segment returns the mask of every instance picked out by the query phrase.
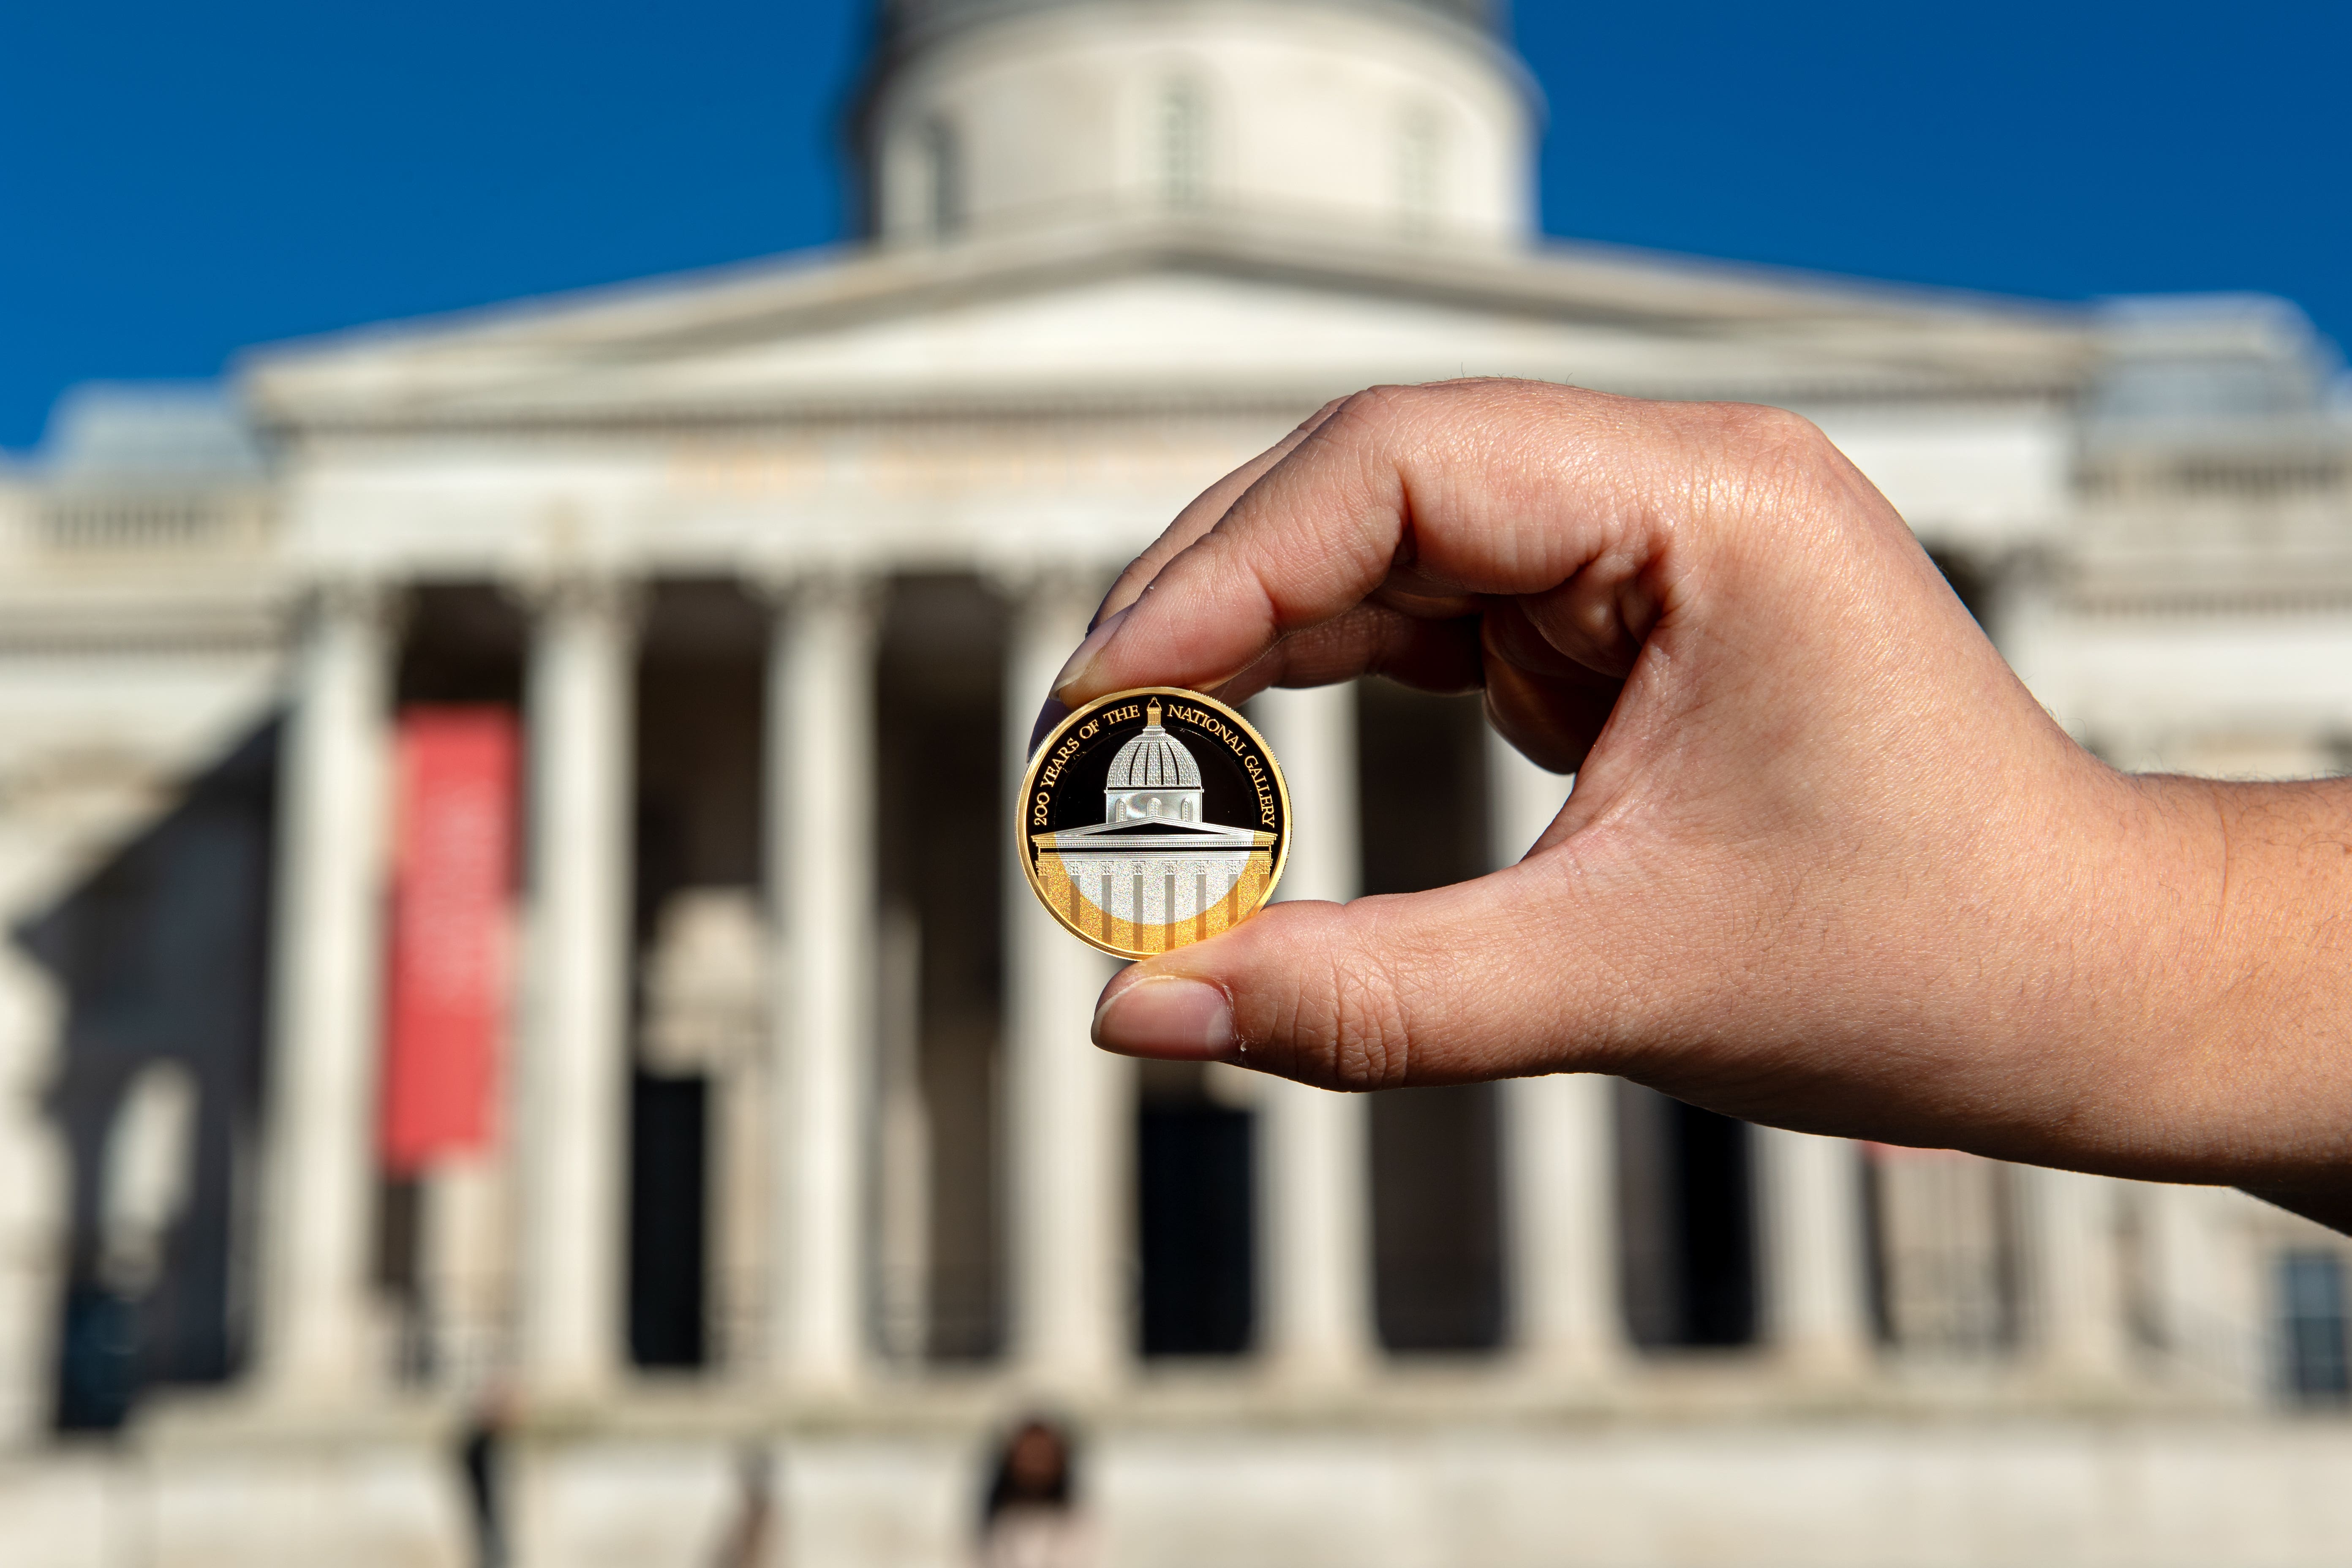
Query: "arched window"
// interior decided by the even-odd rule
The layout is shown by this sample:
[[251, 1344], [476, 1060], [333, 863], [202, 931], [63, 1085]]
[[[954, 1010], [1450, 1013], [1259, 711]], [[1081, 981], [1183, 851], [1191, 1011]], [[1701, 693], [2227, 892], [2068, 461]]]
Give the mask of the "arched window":
[[1207, 150], [1205, 95], [1196, 82], [1181, 77], [1162, 83], [1160, 109], [1160, 186], [1163, 203], [1171, 209], [1191, 209], [1202, 205], [1205, 197]]

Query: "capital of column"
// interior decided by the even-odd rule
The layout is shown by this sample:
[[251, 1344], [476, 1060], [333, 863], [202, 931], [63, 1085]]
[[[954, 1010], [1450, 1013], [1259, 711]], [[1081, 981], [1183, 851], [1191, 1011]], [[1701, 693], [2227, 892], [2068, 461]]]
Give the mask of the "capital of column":
[[745, 591], [777, 613], [788, 615], [826, 610], [867, 622], [878, 621], [888, 596], [887, 576], [879, 571], [827, 562], [797, 567], [779, 564], [757, 566], [746, 572], [741, 581]]
[[620, 631], [634, 633], [642, 616], [647, 595], [643, 579], [614, 573], [580, 571], [529, 573], [510, 580], [506, 588], [509, 597], [533, 617], [606, 622]]
[[1090, 616], [1111, 584], [1113, 574], [1092, 564], [1055, 562], [995, 565], [984, 571], [984, 580], [996, 594], [1017, 610], [1058, 618], [1076, 614], [1082, 618]]
[[339, 574], [319, 575], [303, 584], [293, 600], [293, 624], [309, 631], [326, 626], [357, 626], [387, 637], [397, 635], [408, 616], [409, 597], [405, 585], [370, 574]]

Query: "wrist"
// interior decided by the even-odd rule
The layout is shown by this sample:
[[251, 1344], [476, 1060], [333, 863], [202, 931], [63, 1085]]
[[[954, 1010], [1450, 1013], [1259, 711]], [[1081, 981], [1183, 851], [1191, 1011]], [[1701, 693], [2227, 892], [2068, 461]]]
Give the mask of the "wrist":
[[2343, 921], [2352, 916], [2352, 795], [2340, 784], [2238, 784], [2171, 776], [2123, 779], [2137, 799], [2135, 829], [2126, 841], [2134, 910], [2105, 911], [2111, 929], [2126, 931], [2130, 964], [2100, 983], [2120, 1004], [2104, 1020], [2118, 1075], [2101, 1142], [2107, 1167], [2123, 1173], [2301, 1192], [2322, 1203], [2352, 1203], [2352, 1064], [2344, 1049], [2352, 1023], [2352, 971]]

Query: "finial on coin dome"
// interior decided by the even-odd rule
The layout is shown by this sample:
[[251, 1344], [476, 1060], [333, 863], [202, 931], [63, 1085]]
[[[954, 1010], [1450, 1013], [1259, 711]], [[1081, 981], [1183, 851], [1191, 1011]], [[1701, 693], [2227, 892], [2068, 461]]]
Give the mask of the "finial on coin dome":
[[1148, 727], [1158, 727], [1161, 725], [1162, 712], [1161, 704], [1156, 696], [1148, 700], [1146, 719]]

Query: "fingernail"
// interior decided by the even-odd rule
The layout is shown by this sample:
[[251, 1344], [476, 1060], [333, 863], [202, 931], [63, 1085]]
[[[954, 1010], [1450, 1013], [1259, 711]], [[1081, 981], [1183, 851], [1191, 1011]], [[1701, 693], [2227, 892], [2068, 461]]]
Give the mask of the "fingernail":
[[1089, 631], [1054, 679], [1050, 690], [1057, 697], [1083, 675], [1130, 612], [1130, 606], [1101, 620]]
[[1197, 980], [1171, 976], [1142, 979], [1120, 989], [1102, 1002], [1093, 1020], [1092, 1038], [1098, 1047], [1121, 1055], [1171, 1060], [1224, 1060], [1234, 1056], [1235, 1041], [1230, 1001], [1220, 987]]

